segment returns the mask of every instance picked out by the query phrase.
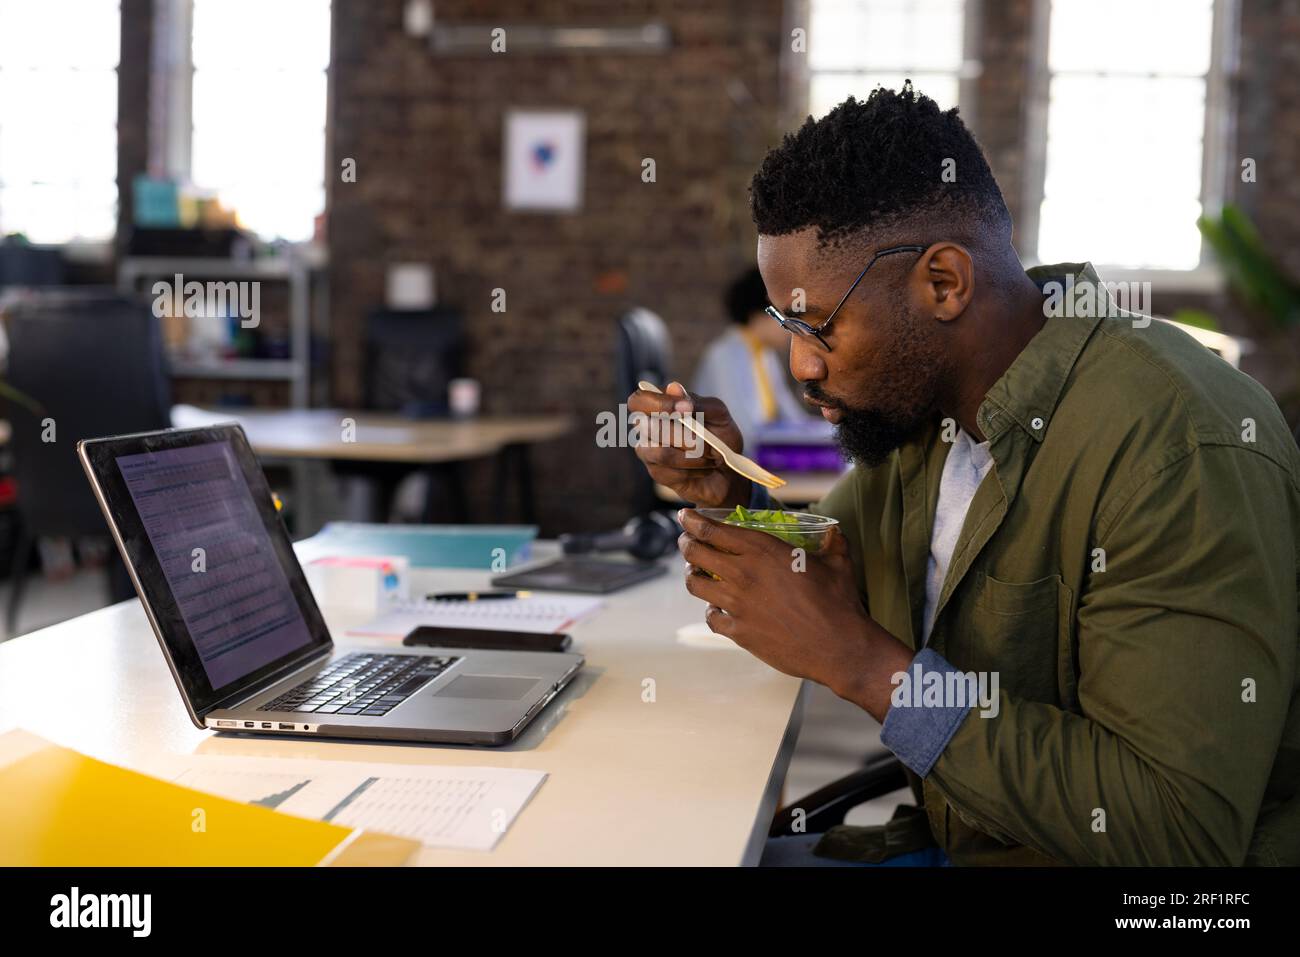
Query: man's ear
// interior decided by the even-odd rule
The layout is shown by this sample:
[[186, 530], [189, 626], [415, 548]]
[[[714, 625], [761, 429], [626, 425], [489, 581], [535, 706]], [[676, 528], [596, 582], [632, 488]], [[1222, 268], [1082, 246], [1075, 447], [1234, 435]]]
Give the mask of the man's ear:
[[925, 271], [923, 278], [923, 307], [939, 321], [951, 321], [959, 317], [969, 305], [974, 293], [974, 265], [973, 258], [967, 249], [959, 244], [945, 242], [930, 248], [923, 264]]

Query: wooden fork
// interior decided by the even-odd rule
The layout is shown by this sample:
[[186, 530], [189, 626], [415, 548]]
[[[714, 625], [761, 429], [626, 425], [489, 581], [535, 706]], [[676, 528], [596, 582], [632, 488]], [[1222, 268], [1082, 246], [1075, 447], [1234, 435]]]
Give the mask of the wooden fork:
[[[682, 415], [682, 421], [684, 425], [719, 453], [727, 466], [740, 475], [768, 489], [776, 489], [788, 484], [785, 480], [763, 468], [744, 455], [734, 451], [709, 430], [689, 415]], [[650, 382], [643, 380], [638, 382], [639, 389], [663, 395], [663, 391]]]

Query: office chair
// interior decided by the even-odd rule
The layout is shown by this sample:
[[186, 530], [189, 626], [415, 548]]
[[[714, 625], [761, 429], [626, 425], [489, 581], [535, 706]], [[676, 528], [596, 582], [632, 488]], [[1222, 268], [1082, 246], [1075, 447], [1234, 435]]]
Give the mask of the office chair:
[[[37, 411], [9, 401], [19, 532], [11, 574], [12, 588], [7, 614], [8, 632], [14, 634], [30, 555], [39, 537], [106, 536], [107, 528], [75, 453], [76, 442], [85, 438], [170, 427], [170, 397], [159, 323], [145, 303], [108, 293], [51, 291], [38, 293], [7, 308], [4, 317], [9, 343], [7, 382], [41, 407]], [[115, 549], [109, 549], [109, 588], [111, 601], [125, 600], [135, 594]]]
[[[457, 310], [439, 305], [429, 309], [413, 310], [376, 309], [367, 315], [365, 324], [364, 409], [389, 412], [415, 419], [445, 417], [449, 412], [448, 395], [450, 382], [463, 374], [465, 344], [462, 317]], [[331, 465], [333, 473], [348, 489], [346, 497], [356, 503], [347, 516], [353, 520], [387, 522], [399, 484], [417, 470], [424, 476], [425, 484], [421, 520], [434, 521], [436, 505], [446, 502], [455, 521], [464, 522], [469, 518], [465, 485], [459, 462], [416, 469], [399, 463], [335, 461]], [[436, 494], [435, 484], [446, 494]]]
[[448, 388], [451, 381], [463, 374], [465, 344], [461, 314], [444, 306], [427, 310], [376, 310], [367, 317], [366, 334], [365, 401], [367, 409], [396, 412], [414, 418], [442, 416], [448, 414]]
[[60, 285], [65, 281], [66, 268], [61, 253], [55, 249], [34, 247], [14, 241], [0, 240], [0, 291], [9, 286], [23, 288]]
[[[658, 315], [642, 307], [633, 307], [618, 317], [616, 336], [615, 401], [621, 406], [636, 389], [640, 380], [651, 381], [662, 389], [671, 379], [671, 342], [666, 325]], [[655, 495], [653, 481], [630, 448], [626, 456], [629, 478], [631, 514], [638, 517], [665, 506]]]
[[635, 391], [640, 380], [648, 380], [663, 388], [669, 380], [672, 361], [671, 342], [666, 325], [658, 315], [642, 307], [634, 307], [618, 317], [616, 383], [618, 402], [623, 402]]
[[[822, 833], [843, 823], [848, 813], [860, 804], [911, 786], [901, 763], [890, 751], [881, 750], [867, 756], [863, 768], [833, 782], [778, 810], [769, 829], [769, 836], [773, 837], [790, 835], [795, 833]], [[794, 830], [797, 821], [803, 829], [798, 832]]]

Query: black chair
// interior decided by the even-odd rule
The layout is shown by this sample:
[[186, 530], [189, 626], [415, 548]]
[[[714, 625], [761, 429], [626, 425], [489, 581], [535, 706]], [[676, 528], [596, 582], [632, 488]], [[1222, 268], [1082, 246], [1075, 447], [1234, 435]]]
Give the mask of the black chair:
[[[428, 309], [374, 309], [365, 319], [365, 390], [363, 407], [375, 412], [393, 412], [411, 419], [431, 419], [447, 415], [447, 385], [462, 373], [464, 362], [464, 332], [459, 311], [443, 307]], [[362, 491], [369, 500], [363, 511], [348, 518], [370, 521], [387, 521], [397, 486], [414, 470], [406, 464], [381, 462], [348, 462], [341, 460], [329, 464], [335, 476]], [[467, 503], [458, 465], [454, 463], [421, 469], [430, 481], [422, 519], [433, 520], [433, 483], [442, 480], [456, 521], [467, 520]]]
[[672, 360], [671, 340], [666, 325], [658, 315], [644, 308], [634, 307], [617, 318], [618, 331], [616, 381], [619, 403], [623, 401], [636, 390], [639, 380], [648, 380], [663, 388], [670, 379]]
[[[910, 784], [901, 762], [890, 752], [882, 750], [867, 756], [863, 768], [833, 782], [778, 810], [769, 829], [769, 836], [775, 837], [801, 833], [822, 833], [831, 828], [843, 824], [848, 813], [858, 805], [901, 789], [908, 788]], [[793, 830], [797, 821], [802, 831]]]
[[[164, 428], [170, 426], [170, 397], [159, 323], [145, 303], [108, 293], [40, 292], [9, 307], [4, 315], [9, 344], [7, 382], [38, 406], [34, 409], [10, 400], [8, 411], [17, 495], [19, 534], [11, 576], [12, 588], [7, 615], [9, 635], [14, 633], [26, 573], [37, 538], [44, 536], [69, 537], [106, 536], [108, 529], [75, 453], [79, 439]], [[110, 599], [120, 602], [135, 594], [114, 548], [109, 557]]]
[[26, 288], [61, 285], [65, 280], [66, 269], [62, 254], [57, 249], [34, 247], [11, 240], [0, 240], [0, 291], [9, 286]]
[[444, 416], [448, 413], [448, 388], [451, 381], [463, 374], [465, 346], [462, 319], [459, 312], [445, 307], [436, 307], [429, 310], [377, 310], [366, 317], [366, 409], [397, 412], [413, 418]]
[[[376, 309], [365, 317], [364, 409], [394, 413], [413, 419], [445, 417], [448, 413], [448, 388], [451, 381], [463, 374], [465, 346], [462, 316], [457, 310], [441, 306], [425, 310]], [[359, 520], [387, 522], [397, 486], [416, 469], [400, 463], [336, 461], [331, 464], [333, 473], [366, 501], [362, 509], [348, 517]], [[422, 521], [433, 521], [435, 505], [444, 502], [450, 506], [452, 519], [461, 523], [469, 519], [464, 479], [458, 462], [419, 468], [426, 475], [427, 486]], [[435, 486], [446, 494], [435, 496]]]
[[[670, 337], [666, 325], [658, 315], [644, 308], [634, 307], [617, 318], [615, 402], [621, 404], [637, 389], [640, 380], [650, 381], [662, 389], [671, 379], [672, 354]], [[644, 467], [630, 450], [627, 458], [633, 515], [642, 515], [664, 506], [654, 494], [654, 485]]]

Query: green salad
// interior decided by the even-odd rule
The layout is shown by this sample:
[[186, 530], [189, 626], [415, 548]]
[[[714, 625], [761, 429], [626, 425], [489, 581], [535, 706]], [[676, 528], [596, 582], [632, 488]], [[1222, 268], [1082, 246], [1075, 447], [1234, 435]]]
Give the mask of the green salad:
[[797, 527], [799, 523], [794, 514], [777, 509], [750, 509], [739, 505], [723, 520], [727, 523], [757, 528], [792, 545], [810, 550], [816, 550], [815, 536], [790, 529], [766, 527], [764, 526], [779, 525]]

